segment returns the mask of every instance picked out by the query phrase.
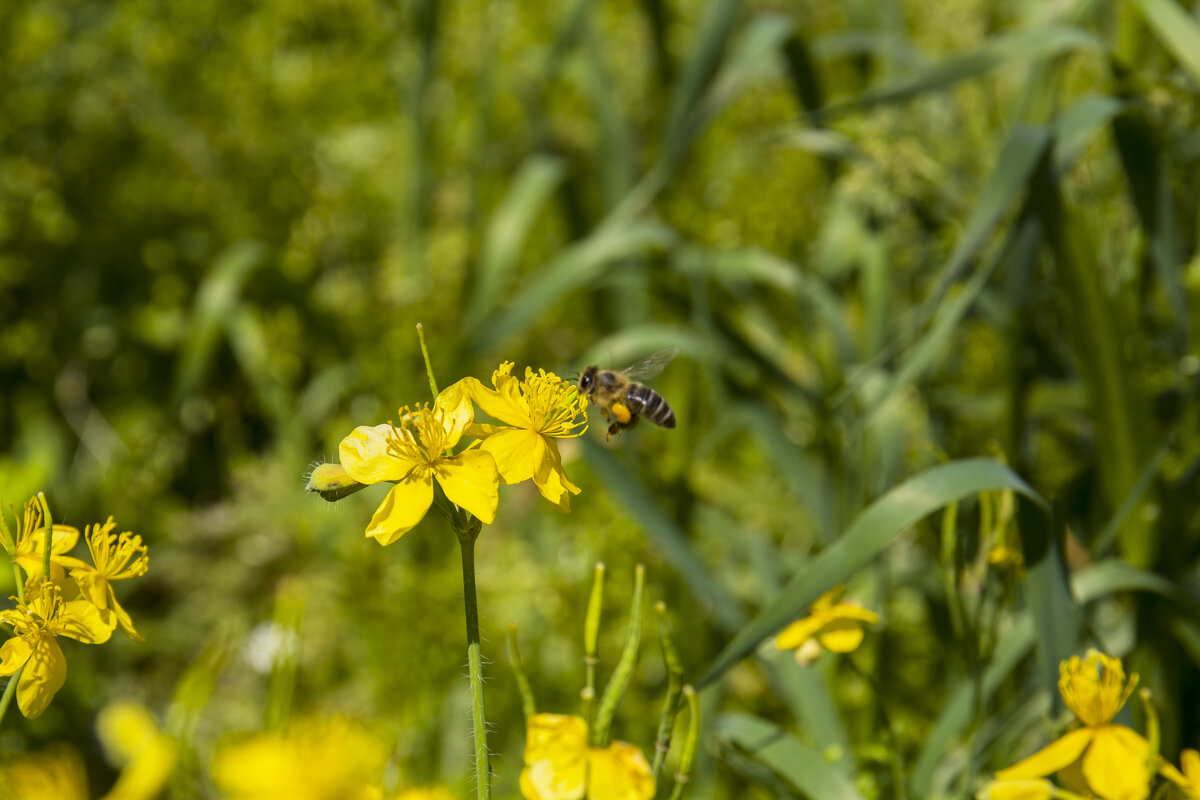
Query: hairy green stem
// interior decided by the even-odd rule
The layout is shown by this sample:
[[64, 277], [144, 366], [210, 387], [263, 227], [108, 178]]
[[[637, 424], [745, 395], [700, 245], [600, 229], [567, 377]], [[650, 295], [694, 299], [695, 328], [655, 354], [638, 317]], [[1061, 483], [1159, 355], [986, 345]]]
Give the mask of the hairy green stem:
[[473, 521], [468, 526], [456, 527], [462, 554], [464, 602], [468, 652], [468, 664], [471, 694], [476, 776], [477, 780], [477, 799], [490, 800], [490, 765], [486, 737], [486, 721], [484, 705], [484, 693], [475, 577], [474, 548], [479, 529], [477, 522]]

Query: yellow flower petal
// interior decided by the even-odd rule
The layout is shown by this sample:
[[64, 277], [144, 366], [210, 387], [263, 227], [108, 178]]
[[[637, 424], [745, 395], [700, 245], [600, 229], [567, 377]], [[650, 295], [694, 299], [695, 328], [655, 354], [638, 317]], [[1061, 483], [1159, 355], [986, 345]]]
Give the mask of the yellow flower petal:
[[65, 682], [67, 666], [65, 658], [56, 640], [52, 636], [44, 635], [37, 638], [20, 680], [17, 689], [18, 706], [25, 717], [32, 719], [41, 715]]
[[821, 618], [810, 616], [792, 623], [788, 626], [777, 636], [776, 645], [778, 649], [796, 649], [817, 634], [825, 621]]
[[993, 781], [983, 787], [977, 794], [978, 800], [1048, 800], [1053, 797], [1054, 789], [1053, 785], [1045, 780], [1018, 780], [1014, 781]]
[[518, 428], [505, 428], [497, 431], [485, 439], [480, 447], [491, 454], [495, 460], [496, 468], [505, 484], [515, 484], [532, 478], [544, 460], [546, 448], [544, 438], [534, 431]]
[[570, 494], [580, 494], [581, 489], [570, 481], [563, 470], [556, 441], [549, 440], [545, 449], [543, 460], [533, 479], [541, 494], [548, 500], [556, 505], [564, 512], [569, 511]]
[[570, 759], [582, 759], [587, 748], [588, 727], [585, 721], [580, 716], [549, 713], [540, 713], [530, 716], [527, 722], [527, 736], [524, 758], [526, 763], [546, 759], [552, 759], [559, 755], [567, 754]]
[[1182, 751], [1181, 756], [1181, 765], [1183, 773], [1194, 790], [1200, 792], [1200, 754], [1195, 750], [1189, 748]]
[[439, 483], [450, 501], [465, 509], [488, 525], [494, 521], [498, 500], [499, 479], [494, 459], [491, 454], [482, 450], [471, 450], [449, 458], [439, 459], [435, 466], [435, 473]]
[[1041, 778], [1064, 768], [1078, 760], [1092, 740], [1094, 731], [1089, 728], [1082, 728], [1068, 733], [1056, 741], [1034, 754], [1008, 768], [995, 772], [997, 780], [1017, 780]]
[[84, 599], [103, 610], [108, 607], [109, 587], [107, 579], [92, 566], [84, 564], [81, 568], [74, 569], [70, 573]]
[[359, 426], [339, 443], [339, 458], [344, 469], [357, 482], [367, 484], [402, 480], [416, 463], [389, 452], [388, 441], [400, 432], [389, 424], [374, 426]]
[[7, 800], [87, 800], [88, 795], [86, 770], [83, 761], [75, 750], [65, 745], [53, 745], [47, 749], [34, 753], [23, 754], [0, 764], [0, 796]]
[[[435, 418], [440, 420], [442, 431], [440, 449], [430, 454], [435, 456], [448, 451], [455, 447], [467, 426], [473, 422], [474, 412], [470, 399], [462, 380], [441, 392], [436, 399], [433, 411]], [[433, 449], [434, 442], [425, 442]]]
[[492, 379], [495, 390], [489, 389], [475, 378], [466, 378], [462, 382], [473, 400], [486, 415], [511, 425], [522, 428], [530, 428], [534, 427], [528, 411], [528, 406], [521, 395], [519, 388], [519, 381], [511, 376], [512, 362], [505, 362], [493, 374]]
[[1132, 729], [1117, 725], [1109, 725], [1095, 729], [1092, 742], [1083, 757], [1082, 771], [1091, 789], [1105, 800], [1141, 800], [1148, 796], [1151, 775], [1148, 770], [1149, 743]]
[[656, 783], [641, 749], [629, 743], [617, 741], [604, 749], [593, 749], [589, 752], [588, 793], [589, 800], [649, 800], [655, 796]]
[[834, 653], [848, 653], [856, 650], [863, 640], [865, 633], [863, 625], [861, 621], [850, 619], [837, 619], [829, 622], [821, 628], [817, 635], [817, 639], [824, 648]]
[[6, 676], [14, 674], [17, 670], [28, 661], [33, 649], [32, 643], [22, 636], [15, 636], [6, 640], [0, 647], [0, 676]]
[[433, 497], [433, 487], [431, 478], [412, 477], [398, 483], [390, 490], [373, 516], [366, 530], [366, 536], [375, 539], [382, 545], [388, 545], [396, 541], [422, 519], [432, 503]]
[[58, 634], [91, 644], [107, 642], [111, 636], [116, 624], [116, 617], [106, 618], [97, 606], [86, 600], [75, 600], [64, 603], [61, 615], [62, 627]]
[[587, 779], [588, 752], [587, 741], [588, 732], [586, 722], [579, 716], [541, 713], [531, 716], [527, 723], [527, 738], [524, 758], [526, 765], [520, 776], [520, 790], [527, 800], [577, 800], [583, 797]]
[[823, 594], [814, 601], [810, 607], [810, 614], [814, 616], [820, 615], [836, 606], [845, 592], [846, 588], [844, 584], [838, 584]]

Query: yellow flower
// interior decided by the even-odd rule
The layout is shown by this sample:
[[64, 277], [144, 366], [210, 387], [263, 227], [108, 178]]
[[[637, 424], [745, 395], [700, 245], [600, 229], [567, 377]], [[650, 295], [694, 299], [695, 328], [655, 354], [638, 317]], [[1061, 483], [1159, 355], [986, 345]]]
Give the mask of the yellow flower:
[[117, 526], [111, 516], [106, 523], [88, 526], [85, 535], [94, 566], [76, 559], [63, 560], [71, 568], [70, 575], [77, 585], [82, 596], [100, 609], [103, 616], [135, 641], [145, 641], [134, 628], [130, 616], [117, 600], [111, 582], [142, 576], [148, 571], [148, 556], [141, 537], [127, 531], [117, 535], [111, 532]]
[[26, 603], [0, 612], [0, 621], [12, 626], [15, 634], [0, 647], [0, 676], [9, 676], [25, 665], [17, 689], [18, 707], [27, 718], [35, 718], [43, 712], [65, 681], [67, 662], [55, 637], [65, 636], [87, 643], [103, 643], [109, 639], [113, 629], [95, 605], [86, 600], [63, 601], [58, 587], [50, 582], [35, 587], [31, 584]]
[[439, 786], [433, 786], [431, 787], [415, 787], [404, 790], [394, 796], [394, 800], [454, 800], [453, 795], [446, 788]]
[[527, 724], [527, 740], [524, 758], [525, 766], [520, 776], [520, 789], [526, 800], [579, 800], [585, 797], [595, 800], [648, 800], [655, 795], [655, 779], [641, 750], [632, 744], [617, 741], [605, 748], [588, 747], [588, 724], [579, 716], [541, 713], [530, 717]]
[[0, 764], [0, 796], [8, 800], [89, 800], [86, 771], [83, 761], [75, 750], [65, 745], [55, 745], [38, 752], [25, 754]]
[[808, 664], [815, 660], [823, 648], [836, 653], [854, 652], [864, 639], [864, 626], [878, 622], [878, 616], [873, 612], [853, 604], [839, 602], [845, 590], [844, 585], [838, 585], [818, 598], [810, 607], [810, 616], [792, 623], [777, 636], [776, 644], [779, 649], [794, 649], [797, 663]]
[[1061, 663], [1059, 687], [1065, 704], [1085, 726], [1069, 732], [1040, 751], [1010, 767], [995, 773], [999, 781], [1032, 780], [1076, 766], [1090, 793], [1106, 800], [1140, 800], [1148, 795], [1151, 776], [1148, 767], [1150, 745], [1143, 737], [1128, 727], [1111, 723], [1136, 686], [1139, 677], [1133, 673], [1127, 680], [1120, 660], [1090, 649], [1084, 659], [1075, 656]]
[[340, 443], [339, 450], [341, 463], [349, 475], [358, 483], [369, 484], [391, 481], [395, 483], [369, 523], [366, 535], [385, 545], [394, 542], [423, 518], [433, 501], [433, 482], [435, 478], [450, 501], [465, 509], [485, 523], [493, 522], [498, 501], [498, 478], [495, 462], [491, 454], [477, 449], [449, 455], [473, 419], [473, 408], [468, 397], [457, 384], [440, 393], [433, 407], [401, 408], [399, 428], [391, 423], [372, 427], [358, 427]]
[[[24, 509], [24, 518], [16, 520], [16, 535], [14, 541], [9, 541], [8, 536], [0, 536], [0, 542], [10, 554], [11, 559], [21, 567], [28, 580], [41, 581], [45, 535], [41, 505], [36, 497], [27, 502]], [[65, 562], [74, 560], [63, 555], [72, 549], [78, 541], [79, 530], [71, 526], [54, 524], [51, 544], [51, 577], [57, 581], [62, 579]]]
[[212, 776], [217, 786], [233, 800], [377, 800], [382, 797], [381, 782], [388, 751], [379, 740], [359, 725], [341, 717], [325, 719], [299, 720], [282, 733], [265, 733], [253, 735], [221, 745], [213, 759]]
[[[1184, 749], [1181, 754], [1181, 762], [1182, 772], [1169, 763], [1163, 763], [1160, 768], [1162, 774], [1176, 784], [1185, 798], [1200, 798], [1200, 753], [1192, 749]], [[1172, 797], [1178, 796], [1179, 792], [1167, 794]]]
[[174, 739], [162, 732], [147, 709], [134, 702], [116, 702], [102, 709], [96, 721], [97, 733], [111, 760], [122, 767], [118, 780], [106, 796], [112, 800], [148, 800], [156, 796], [168, 780], [176, 762], [177, 748]]
[[572, 384], [542, 370], [535, 374], [527, 366], [524, 380], [519, 381], [511, 375], [513, 362], [504, 362], [492, 375], [493, 390], [472, 377], [461, 381], [467, 392], [483, 412], [508, 426], [475, 425], [469, 433], [483, 439], [480, 446], [494, 456], [502, 480], [509, 485], [532, 479], [544, 497], [564, 511], [569, 510], [569, 497], [581, 490], [568, 479], [563, 469], [556, 439], [578, 437], [587, 430], [586, 409], [587, 401]]
[[993, 781], [984, 786], [976, 795], [978, 800], [1049, 800], [1055, 796], [1055, 787], [1049, 782], [1045, 780], [1030, 780]]

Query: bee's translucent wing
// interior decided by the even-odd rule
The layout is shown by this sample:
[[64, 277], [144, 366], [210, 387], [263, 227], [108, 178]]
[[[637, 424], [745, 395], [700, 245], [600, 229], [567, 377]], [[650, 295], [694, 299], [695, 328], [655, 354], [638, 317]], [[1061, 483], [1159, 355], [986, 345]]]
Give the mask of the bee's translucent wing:
[[659, 374], [678, 353], [678, 348], [668, 348], [659, 351], [621, 371], [630, 379], [649, 379]]

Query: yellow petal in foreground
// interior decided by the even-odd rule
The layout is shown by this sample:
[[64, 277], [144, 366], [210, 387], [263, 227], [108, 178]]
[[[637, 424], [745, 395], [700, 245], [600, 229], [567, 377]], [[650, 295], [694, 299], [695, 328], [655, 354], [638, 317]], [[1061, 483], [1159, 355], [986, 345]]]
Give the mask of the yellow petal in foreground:
[[1141, 800], [1148, 795], [1151, 775], [1148, 769], [1149, 743], [1133, 730], [1124, 726], [1111, 725], [1094, 729], [1093, 741], [1083, 757], [1082, 770], [1089, 787], [1099, 796], [1108, 800]]
[[452, 457], [441, 459], [435, 465], [435, 477], [450, 501], [463, 508], [485, 523], [490, 524], [494, 521], [498, 502], [498, 474], [492, 454], [479, 450], [471, 450]]
[[7, 800], [87, 800], [88, 796], [86, 769], [78, 753], [66, 746], [53, 746], [40, 752], [22, 755], [0, 763], [0, 796]]
[[366, 535], [384, 545], [392, 544], [422, 519], [432, 503], [433, 497], [433, 486], [431, 480], [414, 477], [397, 483], [387, 494], [373, 516], [366, 529]]
[[65, 682], [67, 667], [66, 661], [61, 649], [56, 640], [51, 635], [37, 637], [19, 681], [16, 694], [19, 708], [25, 717], [31, 719], [38, 717], [43, 713]]
[[1071, 732], [1034, 754], [1008, 768], [996, 771], [996, 778], [1003, 781], [1041, 778], [1063, 769], [1076, 761], [1092, 741], [1094, 732], [1091, 728], [1082, 728]]
[[577, 800], [584, 796], [587, 777], [587, 743], [588, 731], [586, 723], [580, 716], [542, 713], [531, 716], [527, 722], [527, 738], [524, 759], [526, 765], [520, 776], [521, 793], [529, 800]]
[[629, 743], [618, 741], [603, 749], [593, 748], [589, 755], [588, 796], [591, 800], [651, 800], [655, 794], [656, 784], [649, 765], [640, 749]]

